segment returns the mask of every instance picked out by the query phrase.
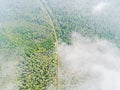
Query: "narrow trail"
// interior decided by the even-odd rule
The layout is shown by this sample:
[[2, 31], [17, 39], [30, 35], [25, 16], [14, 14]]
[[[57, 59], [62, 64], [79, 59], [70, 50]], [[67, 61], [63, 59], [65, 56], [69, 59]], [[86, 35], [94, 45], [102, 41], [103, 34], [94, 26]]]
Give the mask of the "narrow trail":
[[[51, 16], [49, 11], [47, 7], [42, 0], [40, 0], [41, 5], [42, 5], [44, 10], [47, 14], [50, 21], [50, 23], [52, 27], [53, 32], [55, 37], [55, 47], [59, 46], [58, 45], [58, 40], [55, 28], [54, 23]], [[61, 90], [61, 85], [60, 72], [60, 60], [57, 52], [55, 53], [57, 53], [58, 67], [58, 90]]]

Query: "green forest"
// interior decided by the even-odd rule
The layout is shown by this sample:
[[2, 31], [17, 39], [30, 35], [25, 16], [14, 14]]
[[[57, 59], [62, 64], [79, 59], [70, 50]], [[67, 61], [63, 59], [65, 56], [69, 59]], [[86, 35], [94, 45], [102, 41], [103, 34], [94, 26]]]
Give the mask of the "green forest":
[[[63, 42], [67, 43], [69, 46], [71, 43], [71, 33], [73, 32], [77, 32], [83, 36], [83, 37], [87, 37], [92, 38], [97, 37], [101, 38], [106, 39], [112, 42], [115, 42], [118, 47], [120, 46], [120, 37], [116, 38], [116, 34], [110, 24], [106, 24], [107, 22], [103, 19], [97, 19], [98, 17], [95, 18], [88, 14], [83, 12], [79, 13], [72, 8], [72, 1], [66, 0], [67, 1], [61, 0], [65, 3], [67, 3], [67, 5], [61, 4], [63, 5], [59, 4], [59, 0], [4, 0], [3, 6], [0, 6], [4, 9], [0, 11], [0, 51], [1, 55], [5, 53], [4, 57], [6, 61], [12, 60], [13, 61], [18, 61], [17, 68], [17, 72], [18, 76], [17, 78], [18, 90], [46, 90], [47, 86], [52, 85], [57, 86], [58, 69], [58, 56], [56, 50], [56, 41], [55, 32], [57, 36], [58, 44], [59, 44]], [[10, 80], [5, 77], [0, 76], [4, 81], [8, 81]], [[0, 65], [0, 71], [1, 69], [2, 65], [1, 67]], [[2, 86], [1, 82], [0, 86]]]

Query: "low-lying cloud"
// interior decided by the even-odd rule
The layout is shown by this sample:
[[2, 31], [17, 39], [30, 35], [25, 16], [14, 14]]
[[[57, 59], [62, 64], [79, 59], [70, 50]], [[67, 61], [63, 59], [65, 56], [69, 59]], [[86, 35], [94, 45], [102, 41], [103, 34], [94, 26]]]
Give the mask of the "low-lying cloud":
[[120, 90], [120, 85], [119, 87], [120, 79], [120, 53], [119, 48], [118, 48], [113, 44], [110, 42], [106, 40], [102, 40], [98, 38], [91, 39], [85, 38], [81, 36], [76, 33], [72, 34], [72, 45], [62, 44], [57, 48], [60, 57], [61, 63], [61, 76], [62, 86], [62, 90]]
[[2, 51], [0, 53], [0, 90], [18, 90], [18, 67], [17, 69], [18, 62], [18, 58], [20, 58], [20, 57], [13, 53], [12, 55], [10, 52], [6, 52]]
[[93, 6], [92, 13], [95, 14], [100, 13], [106, 9], [109, 5], [109, 3], [107, 2], [99, 2], [99, 3]]

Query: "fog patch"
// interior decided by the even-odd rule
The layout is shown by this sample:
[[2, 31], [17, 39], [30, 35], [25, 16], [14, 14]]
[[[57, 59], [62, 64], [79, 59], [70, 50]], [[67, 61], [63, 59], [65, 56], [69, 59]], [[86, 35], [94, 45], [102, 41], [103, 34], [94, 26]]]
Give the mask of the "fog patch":
[[106, 9], [109, 5], [109, 3], [105, 2], [100, 2], [95, 5], [93, 5], [92, 12], [94, 14], [100, 13]]
[[18, 87], [18, 75], [19, 77], [18, 69], [17, 64], [18, 66], [18, 59], [21, 58], [14, 53], [10, 54], [12, 53], [8, 52], [1, 51], [0, 56], [0, 90], [19, 90]]
[[72, 45], [68, 45], [64, 43], [60, 45], [57, 49], [60, 57], [61, 63], [61, 86], [63, 90], [119, 90], [120, 88], [119, 84], [120, 82], [120, 53], [119, 48], [118, 48], [113, 44], [110, 42], [106, 40], [102, 40], [98, 38], [91, 39], [87, 38], [85, 38], [76, 33], [73, 33], [72, 36]]

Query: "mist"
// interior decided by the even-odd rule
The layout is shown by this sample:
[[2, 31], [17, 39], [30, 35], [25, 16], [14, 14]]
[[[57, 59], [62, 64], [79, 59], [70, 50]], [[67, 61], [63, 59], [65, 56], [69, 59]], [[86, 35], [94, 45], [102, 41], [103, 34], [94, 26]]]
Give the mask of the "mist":
[[[120, 9], [120, 5], [119, 7], [120, 1], [118, 0], [90, 0], [92, 1], [86, 0], [64, 0], [66, 1], [62, 0], [50, 0], [50, 1], [48, 0], [53, 10], [64, 10], [67, 15], [75, 17], [81, 22], [83, 23], [85, 27], [88, 27], [92, 29], [91, 32], [95, 32], [93, 31], [96, 30], [95, 33], [95, 35], [100, 35], [100, 33], [103, 33], [100, 37], [103, 38], [105, 37], [103, 34], [106, 33], [107, 33], [107, 34], [106, 37], [108, 35], [109, 32], [113, 32], [111, 33], [115, 35], [114, 36], [113, 38], [112, 35], [111, 36], [112, 38], [110, 38], [111, 40], [114, 39], [115, 43], [119, 44], [119, 40], [120, 36], [119, 38], [120, 30], [120, 13], [119, 15]], [[75, 28], [71, 30], [82, 31], [84, 32], [81, 32], [81, 34], [85, 32], [84, 28], [82, 27], [83, 28], [78, 27], [82, 25], [80, 24], [76, 24]], [[83, 20], [79, 17], [82, 17], [86, 19], [84, 20]], [[89, 32], [88, 30], [87, 32]], [[108, 39], [107, 37], [106, 39]]]
[[2, 51], [1, 49], [0, 56], [0, 90], [18, 90], [18, 80], [19, 74], [20, 74], [18, 70], [19, 70], [17, 66], [20, 58], [18, 55], [16, 55], [15, 51], [14, 53], [10, 51], [6, 50], [7, 51]]
[[[57, 86], [53, 86], [49, 87], [46, 83], [44, 85], [42, 84], [48, 80], [43, 80], [43, 82], [39, 83], [42, 79], [40, 78], [45, 78], [42, 72], [38, 71], [43, 67], [39, 61], [43, 59], [47, 60], [49, 59], [53, 59], [53, 56], [47, 55], [45, 54], [51, 53], [53, 49], [49, 48], [47, 42], [54, 42], [52, 28], [54, 25], [58, 38], [59, 44], [56, 48], [56, 52], [60, 58], [61, 64], [60, 63], [61, 75], [61, 86], [62, 90], [119, 90], [120, 88], [119, 84], [120, 80], [119, 75], [120, 77], [120, 0], [60, 0], [41, 0], [44, 4], [40, 3], [40, 0], [0, 0], [0, 90], [19, 90], [20, 88], [24, 88], [24, 90], [27, 88], [41, 88], [40, 84], [49, 88], [49, 90], [56, 90]], [[54, 68], [51, 68], [51, 73], [58, 71], [53, 69], [58, 65], [55, 62]], [[44, 52], [44, 47], [51, 50], [45, 50], [49, 53]], [[48, 37], [52, 38], [53, 41], [49, 41]], [[24, 64], [23, 67], [17, 66], [20, 64]], [[53, 24], [51, 28], [51, 21], [53, 21]], [[22, 73], [24, 77], [19, 77]], [[36, 86], [32, 85], [36, 82]], [[21, 78], [21, 81], [17, 80]], [[17, 70], [18, 68], [22, 71]], [[48, 13], [46, 10], [47, 7]], [[47, 65], [44, 66], [47, 68]], [[48, 19], [51, 18], [51, 20]], [[47, 62], [41, 62], [46, 63]]]
[[120, 88], [119, 84], [120, 82], [120, 51], [118, 47], [114, 44], [106, 40], [103, 40], [95, 37], [94, 39], [86, 38], [82, 37], [81, 35], [77, 33], [73, 33], [72, 36], [72, 44], [70, 45], [68, 45], [64, 43], [60, 45], [57, 49], [60, 57], [61, 63], [61, 84], [62, 90], [119, 90]]

